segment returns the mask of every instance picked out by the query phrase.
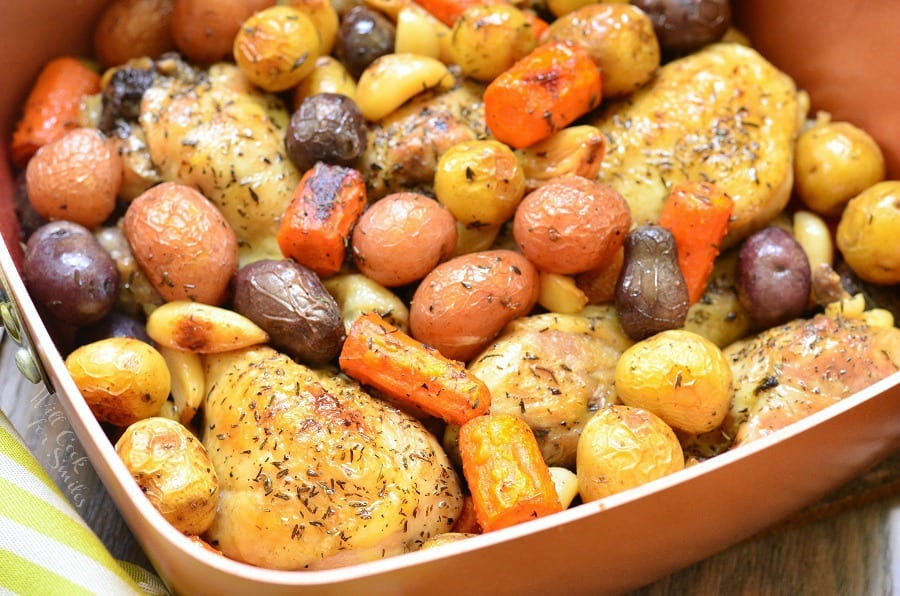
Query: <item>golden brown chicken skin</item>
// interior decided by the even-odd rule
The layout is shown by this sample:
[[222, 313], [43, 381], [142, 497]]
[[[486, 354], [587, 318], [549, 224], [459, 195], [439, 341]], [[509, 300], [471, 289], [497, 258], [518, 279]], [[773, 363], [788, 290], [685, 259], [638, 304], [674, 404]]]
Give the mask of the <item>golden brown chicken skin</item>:
[[272, 569], [308, 569], [337, 567], [377, 559], [415, 549], [432, 536], [448, 531], [461, 510], [462, 498], [458, 478], [437, 440], [415, 419], [366, 394], [357, 384], [330, 373], [313, 371], [266, 346], [206, 357], [208, 392], [205, 403], [204, 442], [221, 482], [218, 515], [207, 537], [229, 558]]
[[821, 314], [809, 319], [799, 319], [765, 331], [751, 338], [737, 342], [726, 348], [724, 353], [731, 363], [736, 389], [731, 410], [723, 425], [724, 434], [734, 437], [733, 447], [758, 439], [822, 409], [900, 370], [900, 328], [871, 324], [863, 317]]

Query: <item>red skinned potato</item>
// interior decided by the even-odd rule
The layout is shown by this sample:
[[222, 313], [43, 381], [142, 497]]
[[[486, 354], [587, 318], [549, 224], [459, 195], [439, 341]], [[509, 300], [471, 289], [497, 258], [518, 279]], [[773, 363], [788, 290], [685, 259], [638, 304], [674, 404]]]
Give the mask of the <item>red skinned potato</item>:
[[219, 211], [208, 199], [195, 189], [176, 183], [162, 183], [142, 193], [129, 206], [123, 221], [123, 231], [141, 268], [156, 290], [166, 301], [187, 300], [220, 306], [228, 296], [229, 284], [238, 267], [238, 247], [235, 233]]
[[123, 64], [129, 60], [145, 56], [155, 58], [174, 48], [171, 32], [171, 17], [174, 0], [114, 0], [104, 10], [94, 30], [93, 45], [95, 54], [105, 67]]
[[530, 312], [536, 303], [539, 292], [539, 275], [537, 269], [521, 254], [506, 249], [497, 249], [472, 253], [457, 257], [438, 266], [428, 274], [418, 287], [413, 297], [410, 310], [410, 327], [412, 336], [421, 342], [433, 347], [446, 357], [466, 362], [481, 352], [509, 322]]
[[390, 195], [372, 204], [361, 216], [352, 234], [352, 250], [355, 263], [359, 270], [373, 280], [387, 287], [401, 286], [423, 278], [437, 265], [453, 254], [457, 240], [456, 222], [450, 212], [433, 199], [417, 193], [403, 192]]
[[256, 12], [275, 4], [275, 0], [175, 0], [171, 20], [171, 30], [174, 43], [179, 51], [192, 61], [207, 64], [233, 57], [233, 46], [235, 38], [243, 22]]
[[610, 186], [579, 176], [570, 175], [558, 177], [528, 194], [519, 205], [513, 220], [513, 234], [517, 245], [523, 254], [542, 271], [566, 275], [576, 274], [595, 269], [610, 261], [622, 246], [631, 223], [630, 210], [624, 198]]
[[114, 211], [118, 192], [122, 183], [122, 161], [112, 144], [99, 131], [89, 128], [77, 128], [66, 133], [60, 138], [41, 147], [29, 161], [26, 170], [27, 191], [29, 200], [37, 213], [50, 220], [64, 220], [71, 221], [92, 229], [103, 223]]

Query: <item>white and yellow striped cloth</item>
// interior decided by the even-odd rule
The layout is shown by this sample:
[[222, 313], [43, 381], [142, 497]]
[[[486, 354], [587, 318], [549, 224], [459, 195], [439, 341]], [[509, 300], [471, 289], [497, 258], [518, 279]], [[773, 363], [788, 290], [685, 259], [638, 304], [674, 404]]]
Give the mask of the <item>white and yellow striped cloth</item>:
[[28, 450], [4, 414], [0, 411], [0, 594], [33, 594], [42, 596], [92, 594], [114, 595], [123, 594], [168, 594], [167, 589], [156, 576], [137, 566], [116, 560], [78, 514]]

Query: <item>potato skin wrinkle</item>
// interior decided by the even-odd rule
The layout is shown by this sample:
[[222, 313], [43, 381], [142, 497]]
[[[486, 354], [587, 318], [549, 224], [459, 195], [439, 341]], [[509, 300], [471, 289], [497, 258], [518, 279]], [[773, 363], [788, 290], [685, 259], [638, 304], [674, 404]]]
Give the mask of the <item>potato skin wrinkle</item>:
[[528, 313], [536, 303], [540, 291], [538, 271], [522, 254], [503, 249], [497, 249], [467, 254], [447, 261], [430, 272], [415, 291], [410, 308], [410, 326], [413, 337], [438, 349], [444, 356], [463, 361], [473, 358], [492, 341], [508, 322]]

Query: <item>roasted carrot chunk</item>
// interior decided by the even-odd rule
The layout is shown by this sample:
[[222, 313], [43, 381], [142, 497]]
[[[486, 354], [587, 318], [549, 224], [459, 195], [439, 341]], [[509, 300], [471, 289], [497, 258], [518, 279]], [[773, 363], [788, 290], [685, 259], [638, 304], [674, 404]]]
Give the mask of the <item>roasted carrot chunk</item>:
[[459, 448], [463, 469], [472, 497], [479, 526], [485, 531], [496, 530], [563, 510], [554, 485], [531, 428], [521, 419], [509, 414], [488, 414], [473, 419], [461, 426], [459, 433]]
[[418, 4], [436, 18], [451, 28], [466, 9], [472, 6], [480, 5], [497, 4], [506, 0], [416, 0]]
[[733, 201], [721, 188], [709, 183], [692, 181], [675, 185], [664, 205], [659, 224], [672, 231], [678, 252], [679, 265], [688, 287], [690, 304], [697, 302], [705, 291], [707, 281], [713, 269], [715, 260], [719, 253], [721, 243], [728, 230], [728, 223], [734, 207]]
[[376, 388], [399, 403], [414, 406], [449, 423], [460, 425], [487, 412], [490, 406], [490, 393], [485, 384], [467, 371], [463, 363], [447, 358], [413, 338], [374, 312], [363, 313], [352, 325], [339, 356], [340, 367], [347, 375], [365, 384]]
[[486, 122], [492, 134], [499, 140], [515, 148], [523, 148], [549, 137], [598, 105], [602, 98], [601, 74], [585, 49], [564, 40], [555, 40], [539, 46], [492, 81], [486, 89], [483, 96]]
[[40, 73], [27, 98], [22, 116], [15, 128], [10, 147], [10, 157], [16, 166], [23, 167], [39, 148], [62, 137], [68, 131], [79, 127], [79, 115], [83, 97], [100, 92], [100, 75], [81, 62], [73, 57], [64, 56], [54, 59], [47, 63]]
[[344, 262], [347, 243], [353, 226], [364, 210], [366, 203], [365, 181], [359, 171], [352, 168], [327, 164], [320, 162], [303, 175], [282, 218], [277, 237], [282, 254], [308, 267], [321, 276], [333, 275], [339, 271]]

